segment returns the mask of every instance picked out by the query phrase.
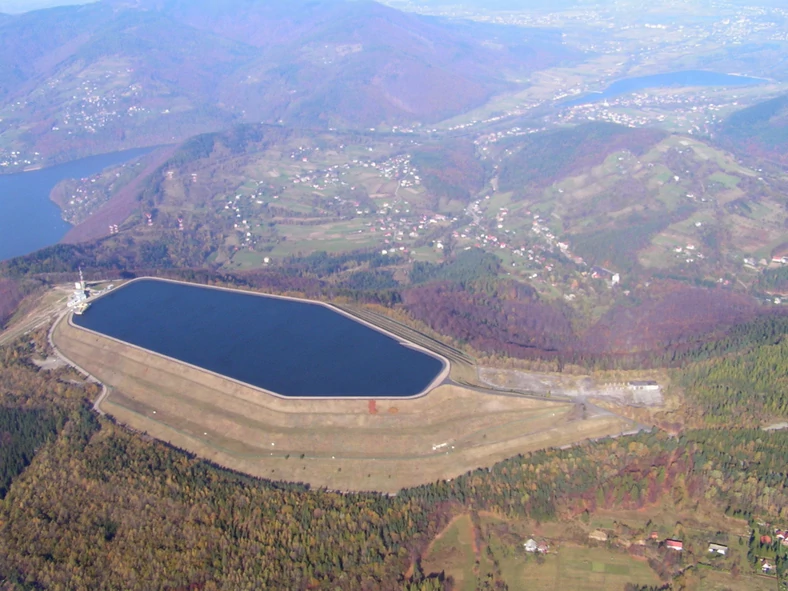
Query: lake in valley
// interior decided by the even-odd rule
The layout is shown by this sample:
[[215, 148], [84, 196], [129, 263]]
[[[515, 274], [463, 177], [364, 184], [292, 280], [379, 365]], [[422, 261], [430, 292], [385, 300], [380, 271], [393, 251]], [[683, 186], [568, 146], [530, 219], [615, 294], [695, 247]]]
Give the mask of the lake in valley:
[[729, 74], [698, 70], [683, 71], [627, 78], [614, 82], [603, 91], [588, 94], [578, 98], [568, 100], [561, 105], [569, 107], [597, 102], [635, 92], [654, 88], [677, 87], [725, 87], [748, 86], [765, 83], [765, 79]]
[[151, 151], [149, 147], [94, 156], [38, 170], [4, 175], [0, 175], [0, 260], [20, 256], [59, 242], [71, 227], [61, 216], [61, 209], [49, 199], [51, 191], [60, 181], [71, 178], [78, 179], [96, 174], [109, 167], [121, 164]]
[[394, 338], [321, 304], [160, 280], [144, 279], [134, 281], [96, 300], [84, 314], [73, 316], [74, 324], [175, 359], [287, 397], [408, 397], [422, 393], [444, 370], [445, 362], [433, 355], [403, 344]]

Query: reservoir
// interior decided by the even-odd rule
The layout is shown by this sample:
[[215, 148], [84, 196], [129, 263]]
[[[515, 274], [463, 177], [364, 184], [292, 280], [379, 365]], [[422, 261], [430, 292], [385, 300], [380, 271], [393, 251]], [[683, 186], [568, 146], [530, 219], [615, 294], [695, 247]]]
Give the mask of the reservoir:
[[403, 344], [396, 339], [321, 304], [151, 279], [134, 281], [96, 300], [83, 315], [73, 317], [74, 324], [175, 359], [287, 397], [408, 397], [422, 393], [444, 370], [444, 360]]
[[90, 157], [38, 170], [7, 175], [0, 175], [0, 260], [20, 256], [59, 242], [72, 226], [62, 220], [60, 208], [50, 200], [50, 192], [60, 181], [71, 178], [77, 179], [87, 177], [97, 173], [108, 167], [118, 165], [149, 152], [151, 148], [141, 148]]
[[603, 91], [589, 94], [565, 102], [561, 105], [568, 107], [596, 102], [643, 90], [654, 88], [679, 87], [725, 87], [748, 86], [765, 83], [766, 80], [758, 78], [698, 70], [683, 71], [622, 79], [613, 83]]

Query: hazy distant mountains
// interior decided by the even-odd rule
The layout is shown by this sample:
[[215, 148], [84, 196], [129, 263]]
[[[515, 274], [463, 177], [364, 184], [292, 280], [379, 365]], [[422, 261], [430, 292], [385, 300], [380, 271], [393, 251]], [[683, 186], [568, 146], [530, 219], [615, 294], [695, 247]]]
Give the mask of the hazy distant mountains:
[[435, 121], [470, 109], [510, 85], [511, 79], [574, 57], [561, 43], [560, 33], [443, 20], [404, 13], [373, 2], [338, 0], [296, 1], [214, 0], [112, 0], [84, 6], [62, 7], [0, 19], [0, 134], [12, 134], [15, 141], [51, 157], [69, 150], [77, 154], [147, 143], [161, 143], [241, 121], [261, 121], [327, 127], [372, 127], [384, 122], [398, 124]]

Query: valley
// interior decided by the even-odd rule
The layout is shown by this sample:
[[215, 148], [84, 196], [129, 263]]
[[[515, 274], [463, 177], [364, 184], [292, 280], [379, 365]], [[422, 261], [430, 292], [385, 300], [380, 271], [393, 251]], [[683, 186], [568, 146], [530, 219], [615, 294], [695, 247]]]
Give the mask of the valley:
[[[0, 15], [0, 179], [23, 200], [39, 175], [53, 181], [28, 204], [25, 226], [0, 204], [0, 235], [17, 249], [0, 254], [0, 590], [49, 589], [492, 591], [547, 589], [674, 591], [775, 590], [788, 585], [788, 339], [788, 53], [787, 12], [777, 1], [701, 0], [689, 3], [563, 0], [553, 2], [406, 0], [387, 1], [103, 0], [79, 6]], [[78, 168], [81, 157], [106, 160], [107, 169]], [[57, 232], [48, 235], [43, 212], [53, 215]], [[19, 236], [47, 236], [28, 248]]]

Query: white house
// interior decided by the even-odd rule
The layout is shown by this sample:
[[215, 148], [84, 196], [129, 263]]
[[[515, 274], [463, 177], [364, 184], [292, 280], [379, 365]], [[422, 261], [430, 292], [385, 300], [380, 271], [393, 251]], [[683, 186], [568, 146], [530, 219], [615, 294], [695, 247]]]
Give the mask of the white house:
[[723, 556], [727, 555], [728, 547], [726, 546], [714, 543], [710, 543], [708, 549], [709, 553], [715, 553]]

